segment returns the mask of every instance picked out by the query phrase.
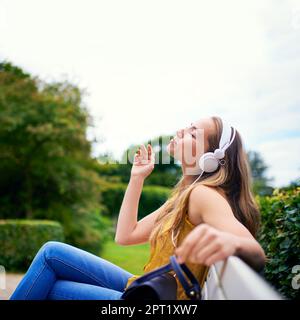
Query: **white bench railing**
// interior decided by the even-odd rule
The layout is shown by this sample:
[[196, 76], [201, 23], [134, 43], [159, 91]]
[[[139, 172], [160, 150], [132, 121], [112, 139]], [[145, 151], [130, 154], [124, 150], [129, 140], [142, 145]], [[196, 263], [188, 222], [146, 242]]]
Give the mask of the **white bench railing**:
[[270, 284], [244, 262], [236, 256], [231, 256], [224, 261], [221, 261], [216, 263], [210, 267], [207, 277], [202, 290], [202, 299], [207, 300], [282, 300], [283, 298]]

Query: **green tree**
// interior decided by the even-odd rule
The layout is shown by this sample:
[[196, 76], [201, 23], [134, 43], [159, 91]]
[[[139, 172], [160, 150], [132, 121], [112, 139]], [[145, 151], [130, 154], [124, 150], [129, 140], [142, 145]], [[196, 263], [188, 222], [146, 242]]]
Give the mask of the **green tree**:
[[271, 195], [273, 191], [273, 187], [271, 185], [270, 187], [270, 182], [274, 179], [272, 178], [268, 178], [266, 174], [268, 167], [265, 163], [262, 157], [258, 152], [254, 151], [248, 151], [247, 154], [251, 170], [253, 182], [253, 189], [255, 193], [263, 196], [264, 195]]
[[2, 62], [0, 66], [0, 218], [39, 218], [43, 217], [57, 220], [62, 222], [66, 233], [66, 240], [75, 244], [82, 243], [88, 248], [92, 243], [100, 242], [100, 230], [96, 230], [99, 224], [100, 215], [99, 198], [99, 178], [95, 170], [96, 160], [91, 158], [91, 142], [86, 139], [86, 130], [92, 120], [82, 100], [84, 91], [68, 82], [47, 83], [26, 73], [21, 69], [7, 62]]

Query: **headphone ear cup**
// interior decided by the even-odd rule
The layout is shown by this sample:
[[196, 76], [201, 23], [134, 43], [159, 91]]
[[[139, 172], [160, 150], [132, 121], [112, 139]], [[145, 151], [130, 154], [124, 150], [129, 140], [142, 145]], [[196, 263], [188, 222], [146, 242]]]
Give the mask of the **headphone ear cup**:
[[214, 153], [211, 152], [207, 152], [202, 155], [199, 160], [199, 167], [205, 172], [212, 172], [216, 170], [218, 168], [219, 164], [217, 159], [215, 158]]

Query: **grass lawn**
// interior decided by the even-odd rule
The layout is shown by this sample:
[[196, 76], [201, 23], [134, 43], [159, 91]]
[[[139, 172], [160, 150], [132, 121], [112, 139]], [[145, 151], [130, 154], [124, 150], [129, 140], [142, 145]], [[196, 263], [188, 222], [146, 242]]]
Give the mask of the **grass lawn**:
[[143, 274], [143, 267], [148, 261], [150, 254], [150, 247], [149, 243], [138, 245], [123, 246], [119, 245], [112, 240], [106, 243], [103, 250], [100, 255], [103, 258], [115, 264], [132, 273], [138, 275]]

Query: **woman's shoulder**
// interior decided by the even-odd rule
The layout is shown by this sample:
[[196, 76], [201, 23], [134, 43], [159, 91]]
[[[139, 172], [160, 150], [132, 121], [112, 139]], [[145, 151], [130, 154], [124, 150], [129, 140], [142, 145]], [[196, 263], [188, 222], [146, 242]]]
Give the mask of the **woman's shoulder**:
[[198, 224], [203, 223], [201, 216], [201, 210], [205, 208], [218, 207], [222, 206], [224, 208], [228, 206], [229, 210], [230, 206], [225, 193], [221, 188], [217, 187], [206, 186], [201, 184], [194, 187], [190, 194], [189, 199], [188, 213], [191, 223]]

